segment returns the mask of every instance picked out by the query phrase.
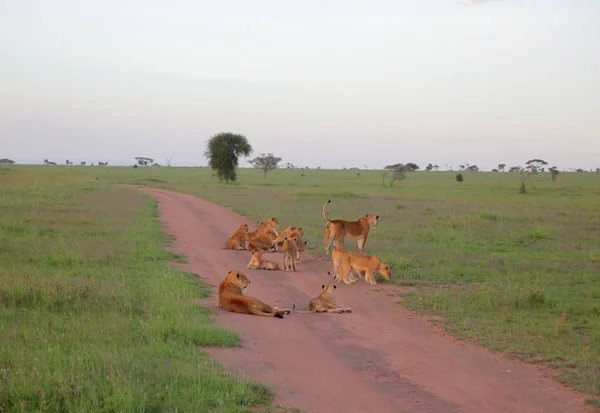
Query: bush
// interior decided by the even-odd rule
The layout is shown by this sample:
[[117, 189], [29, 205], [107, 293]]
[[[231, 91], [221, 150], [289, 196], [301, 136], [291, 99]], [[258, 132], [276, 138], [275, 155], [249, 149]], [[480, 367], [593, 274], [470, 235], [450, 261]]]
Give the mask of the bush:
[[463, 181], [463, 177], [462, 173], [460, 173], [456, 175], [456, 180], [457, 182], [461, 182]]

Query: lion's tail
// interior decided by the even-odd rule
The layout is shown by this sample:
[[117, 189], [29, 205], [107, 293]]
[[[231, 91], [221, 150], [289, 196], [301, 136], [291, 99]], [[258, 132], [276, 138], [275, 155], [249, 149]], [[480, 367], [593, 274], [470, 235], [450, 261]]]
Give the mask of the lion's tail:
[[323, 209], [323, 216], [328, 223], [332, 222], [331, 221], [327, 216], [325, 210], [326, 206], [332, 201], [330, 200], [329, 200], [324, 204]]

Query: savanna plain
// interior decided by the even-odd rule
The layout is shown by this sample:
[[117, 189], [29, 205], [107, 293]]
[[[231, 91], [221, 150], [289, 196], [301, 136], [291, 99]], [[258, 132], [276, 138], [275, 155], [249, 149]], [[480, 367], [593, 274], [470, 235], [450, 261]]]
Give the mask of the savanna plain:
[[[519, 193], [520, 173], [463, 172], [464, 182], [455, 181], [456, 172], [410, 172], [404, 181], [383, 185], [380, 171], [280, 169], [269, 172], [265, 179], [258, 169], [239, 169], [237, 183], [221, 184], [208, 168], [49, 166], [12, 166], [0, 167], [0, 411], [137, 411], [278, 412], [270, 388], [234, 377], [201, 350], [210, 346], [239, 346], [239, 336], [213, 325], [211, 310], [198, 305], [198, 300], [212, 293], [195, 274], [183, 273], [168, 262], [186, 260], [170, 250], [171, 239], [161, 230], [156, 201], [144, 193], [113, 184], [145, 185], [192, 194], [228, 207], [257, 221], [276, 215], [283, 222], [303, 227], [310, 254], [324, 256], [322, 206], [329, 198], [328, 214], [331, 219], [354, 220], [367, 213], [380, 215], [379, 225], [370, 232], [364, 253], [376, 255], [391, 266], [396, 302], [420, 315], [436, 315], [435, 322], [453, 336], [527, 362], [551, 368], [555, 379], [592, 395], [600, 394], [600, 173], [561, 173], [553, 183], [548, 172], [533, 176], [528, 193]], [[348, 239], [344, 248], [357, 252], [356, 241]], [[600, 407], [600, 399], [592, 396], [585, 401]]]

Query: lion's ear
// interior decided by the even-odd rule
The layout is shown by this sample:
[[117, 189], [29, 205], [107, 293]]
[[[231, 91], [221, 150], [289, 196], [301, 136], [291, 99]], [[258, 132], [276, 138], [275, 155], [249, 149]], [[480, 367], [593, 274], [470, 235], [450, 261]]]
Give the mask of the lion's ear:
[[292, 226], [291, 229], [294, 230], [297, 228], [294, 226]]

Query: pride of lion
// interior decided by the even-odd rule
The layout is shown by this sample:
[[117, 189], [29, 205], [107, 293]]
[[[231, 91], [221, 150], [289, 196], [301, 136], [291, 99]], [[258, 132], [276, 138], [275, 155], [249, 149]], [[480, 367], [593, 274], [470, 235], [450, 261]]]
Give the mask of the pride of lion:
[[[367, 214], [355, 221], [348, 221], [339, 219], [333, 220], [328, 217], [325, 210], [331, 199], [323, 205], [322, 213], [326, 222], [323, 234], [323, 245], [326, 255], [331, 254], [333, 273], [327, 272], [335, 283], [352, 284], [363, 276], [365, 284], [376, 285], [375, 272], [379, 272], [386, 280], [391, 280], [391, 268], [377, 256], [364, 254], [365, 245], [371, 228], [375, 228], [379, 222], [379, 215]], [[246, 269], [274, 271], [296, 272], [302, 253], [306, 251], [307, 242], [304, 238], [303, 227], [289, 226], [278, 234], [279, 219], [275, 216], [261, 222], [255, 230], [250, 232], [247, 224], [241, 224], [226, 242], [226, 249], [250, 252], [250, 258]], [[243, 295], [251, 280], [243, 273], [232, 269], [219, 286], [218, 306], [227, 311], [248, 314], [281, 318], [292, 312], [288, 309], [279, 309], [263, 302], [256, 298]], [[338, 306], [335, 301], [334, 294], [338, 285], [331, 283], [321, 285], [321, 293], [309, 301], [307, 310], [295, 310], [295, 303], [293, 307], [295, 313], [351, 313], [351, 308]], [[346, 238], [357, 239], [359, 253], [344, 250], [344, 243]], [[276, 261], [263, 260], [263, 254], [282, 253], [282, 267]]]

